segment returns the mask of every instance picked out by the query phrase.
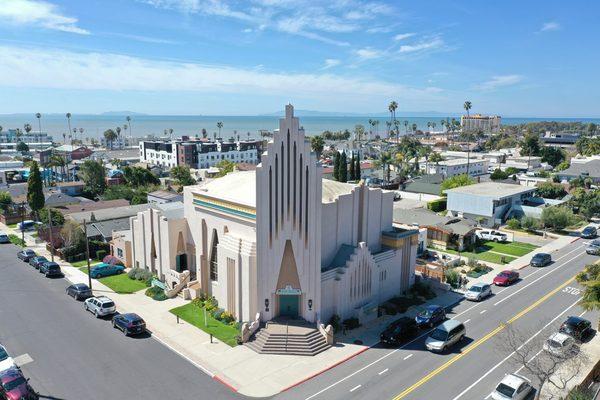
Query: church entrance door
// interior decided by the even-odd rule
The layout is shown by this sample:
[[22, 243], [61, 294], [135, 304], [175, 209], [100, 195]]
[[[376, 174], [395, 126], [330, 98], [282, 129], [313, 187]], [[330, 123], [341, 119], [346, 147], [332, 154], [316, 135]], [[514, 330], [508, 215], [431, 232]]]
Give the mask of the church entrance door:
[[279, 312], [280, 316], [291, 318], [297, 318], [299, 311], [299, 305], [300, 295], [279, 295]]

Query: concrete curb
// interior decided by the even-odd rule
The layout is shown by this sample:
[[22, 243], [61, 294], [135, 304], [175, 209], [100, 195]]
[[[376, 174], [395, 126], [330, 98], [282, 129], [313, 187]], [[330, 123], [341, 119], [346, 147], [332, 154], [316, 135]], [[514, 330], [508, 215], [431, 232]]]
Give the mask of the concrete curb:
[[235, 387], [227, 382], [222, 378], [216, 375], [215, 374], [212, 378], [216, 381], [220, 383], [230, 389], [232, 392], [236, 393], [239, 391]]

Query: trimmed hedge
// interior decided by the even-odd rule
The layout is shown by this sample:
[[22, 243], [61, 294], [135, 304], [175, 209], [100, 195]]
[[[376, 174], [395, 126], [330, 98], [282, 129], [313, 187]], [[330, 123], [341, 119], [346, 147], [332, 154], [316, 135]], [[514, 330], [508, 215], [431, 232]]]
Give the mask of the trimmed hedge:
[[427, 203], [427, 208], [433, 212], [437, 212], [446, 211], [447, 201], [446, 199], [440, 199], [438, 200], [434, 200], [430, 202]]

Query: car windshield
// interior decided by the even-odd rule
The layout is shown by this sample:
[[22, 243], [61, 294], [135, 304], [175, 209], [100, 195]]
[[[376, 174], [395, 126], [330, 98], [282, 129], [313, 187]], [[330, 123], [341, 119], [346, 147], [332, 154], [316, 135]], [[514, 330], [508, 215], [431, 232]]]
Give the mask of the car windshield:
[[0, 361], [4, 361], [5, 360], [9, 357], [5, 349], [1, 347], [0, 348]]
[[499, 393], [510, 398], [512, 398], [514, 393], [515, 393], [515, 389], [503, 383], [501, 383], [497, 386], [496, 391]]
[[551, 347], [557, 349], [562, 347], [562, 344], [556, 340], [550, 339], [548, 341], [547, 339], [547, 344]]
[[474, 292], [480, 292], [482, 291], [482, 287], [478, 286], [472, 286], [469, 290], [469, 291]]
[[35, 254], [33, 250], [26, 250], [25, 253], [29, 255], [34, 254]]
[[102, 308], [109, 308], [114, 306], [114, 303], [112, 302], [107, 302], [102, 304]]
[[447, 337], [447, 332], [441, 329], [435, 329], [430, 335], [430, 337], [436, 340], [443, 341], [445, 341]]
[[502, 272], [497, 276], [502, 277], [509, 277], [510, 275], [510, 273], [506, 272]]
[[432, 315], [432, 311], [427, 309], [423, 310], [418, 313], [418, 316], [423, 317], [430, 317]]
[[21, 376], [3, 385], [4, 389], [8, 392], [12, 390], [25, 383], [26, 383], [25, 377]]

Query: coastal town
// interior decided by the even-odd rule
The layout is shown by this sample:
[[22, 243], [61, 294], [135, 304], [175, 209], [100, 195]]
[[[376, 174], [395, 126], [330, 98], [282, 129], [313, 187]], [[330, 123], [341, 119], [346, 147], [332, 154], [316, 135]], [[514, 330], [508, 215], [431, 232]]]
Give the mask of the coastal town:
[[[0, 105], [0, 400], [61, 399], [230, 399], [253, 398], [298, 399], [599, 400], [600, 392], [600, 120], [570, 111], [575, 117], [516, 117], [510, 102], [521, 102], [513, 92], [504, 103], [500, 92], [527, 79], [525, 75], [492, 76], [491, 80], [452, 91], [433, 88], [450, 73], [428, 74], [428, 86], [419, 90], [400, 83], [391, 87], [336, 71], [344, 62], [332, 57], [310, 74], [265, 72], [263, 65], [242, 71], [227, 67], [217, 73], [192, 57], [184, 63], [168, 52], [152, 62], [125, 51], [110, 56], [125, 72], [116, 74], [124, 88], [110, 88], [112, 68], [99, 54], [78, 62], [56, 49], [38, 64], [3, 64], [11, 50], [0, 43], [0, 72], [11, 71], [2, 89], [40, 95], [24, 107], [18, 94]], [[142, 51], [158, 46], [176, 47], [202, 24], [221, 20], [224, 38], [237, 35], [225, 29], [243, 23], [246, 42], [266, 57], [265, 43], [289, 58], [298, 54], [284, 52], [291, 40], [346, 49], [361, 26], [363, 37], [394, 33], [387, 51], [370, 45], [352, 53], [358, 62], [346, 63], [351, 71], [379, 72], [374, 65], [381, 56], [404, 66], [401, 55], [416, 53], [409, 61], [424, 70], [419, 57], [463, 51], [443, 35], [398, 31], [396, 24], [378, 25], [398, 5], [365, 1], [305, 4], [306, 10], [284, 2], [185, 2], [148, 0], [122, 6], [125, 14], [140, 12], [139, 26], [176, 17], [180, 37], [159, 39], [136, 32], [111, 36]], [[113, 0], [100, 5], [91, 0], [88, 10], [70, 1], [9, 0], [0, 7], [0, 28], [20, 39], [39, 31], [71, 36], [112, 38], [89, 21], [113, 21]], [[551, 20], [532, 33], [534, 41], [567, 28]], [[58, 58], [77, 65], [72, 77], [53, 64]], [[105, 111], [124, 102], [149, 113]], [[207, 97], [192, 103], [199, 115], [188, 113], [189, 92]], [[360, 103], [345, 91], [352, 84], [366, 99]], [[69, 53], [76, 43], [56, 37]], [[486, 12], [497, 6], [482, 5], [469, 12]], [[253, 112], [270, 108], [277, 98], [277, 113]], [[427, 111], [438, 104], [454, 112]], [[316, 14], [325, 17], [326, 28], [314, 21]], [[63, 14], [64, 10], [80, 13], [82, 20]], [[522, 115], [551, 115], [525, 109]], [[538, 90], [538, 85], [523, 85], [519, 90]], [[296, 22], [283, 19], [287, 12], [296, 16]], [[30, 85], [19, 71], [30, 71]], [[43, 83], [44, 70], [54, 78]], [[218, 106], [230, 113], [210, 112]]]

